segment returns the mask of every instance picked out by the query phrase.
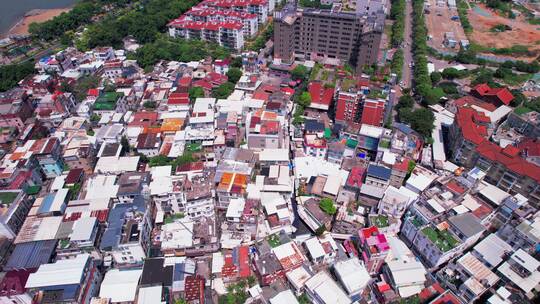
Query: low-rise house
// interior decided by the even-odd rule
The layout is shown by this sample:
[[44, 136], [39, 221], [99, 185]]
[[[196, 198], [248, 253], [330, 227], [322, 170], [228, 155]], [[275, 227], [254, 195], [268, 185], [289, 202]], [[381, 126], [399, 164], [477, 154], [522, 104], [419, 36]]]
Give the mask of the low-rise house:
[[329, 233], [327, 233], [320, 237], [313, 237], [306, 240], [303, 244], [311, 260], [314, 264], [318, 264], [322, 263], [327, 264], [332, 264], [337, 256], [337, 252], [338, 248], [336, 243], [332, 237]]
[[138, 136], [137, 141], [135, 148], [136, 148], [138, 152], [148, 157], [153, 157], [158, 155], [162, 141], [160, 133], [143, 133]]
[[531, 256], [523, 250], [519, 249], [513, 253], [509, 259], [496, 269], [497, 271], [502, 274], [502, 279], [507, 282], [511, 283], [525, 294], [528, 299], [532, 299], [539, 290], [540, 286], [540, 270], [539, 272], [540, 263], [537, 259]]
[[100, 274], [89, 254], [79, 254], [76, 258], [56, 261], [55, 263], [41, 265], [35, 273], [30, 274], [26, 283], [25, 288], [29, 290], [29, 293], [40, 299], [38, 303], [63, 302], [72, 302], [85, 304], [89, 304], [91, 299], [97, 292], [101, 278]]
[[139, 199], [130, 204], [117, 204], [110, 210], [106, 228], [101, 238], [100, 246], [100, 250], [111, 255], [116, 266], [121, 267], [140, 266], [148, 254], [150, 246], [150, 236], [152, 228], [152, 223], [149, 212], [146, 208], [144, 200]]
[[347, 304], [352, 303], [352, 301], [331, 277], [327, 272], [321, 271], [309, 279], [305, 284], [305, 289], [308, 296], [313, 303], [320, 304], [328, 304], [332, 303], [339, 304]]
[[473, 255], [469, 252], [458, 259], [453, 263], [449, 264], [446, 268], [442, 269], [438, 274], [445, 285], [451, 289], [466, 302], [474, 302], [499, 281], [499, 277], [494, 273]]
[[104, 278], [100, 286], [99, 297], [103, 299], [109, 299], [110, 303], [135, 303], [138, 284], [142, 274], [142, 269], [123, 270], [115, 269], [111, 269], [105, 273]]
[[364, 290], [368, 286], [372, 279], [365, 267], [358, 258], [354, 257], [349, 259], [337, 262], [333, 266], [335, 275], [341, 284], [344, 288], [348, 295], [353, 301], [360, 300], [362, 294]]
[[378, 228], [375, 226], [371, 226], [371, 227], [358, 230], [359, 241], [358, 245], [361, 252], [362, 258], [365, 264], [368, 271], [372, 276], [378, 273], [383, 265], [390, 248], [387, 239], [385, 235], [379, 232]]
[[328, 148], [326, 140], [324, 138], [320, 138], [315, 134], [306, 134], [304, 137], [304, 146], [305, 154], [311, 156], [324, 159], [325, 158], [326, 158]]
[[253, 263], [255, 271], [261, 285], [266, 286], [271, 284], [280, 278], [284, 277], [285, 272], [280, 262], [276, 256], [273, 252], [272, 248], [266, 240], [264, 240], [256, 244], [256, 248], [255, 252], [253, 256]]
[[385, 192], [387, 187], [389, 186], [391, 174], [391, 170], [385, 167], [377, 165], [370, 164], [367, 169], [366, 173], [366, 177], [364, 182], [361, 188], [361, 194], [372, 197], [378, 198], [378, 199], [382, 198]]
[[312, 231], [315, 231], [321, 227], [324, 226], [326, 230], [330, 230], [332, 226], [332, 221], [333, 217], [322, 210], [319, 206], [319, 200], [314, 198], [306, 197], [299, 197], [298, 200], [303, 203], [297, 206], [298, 210], [298, 214], [300, 217], [308, 226]]

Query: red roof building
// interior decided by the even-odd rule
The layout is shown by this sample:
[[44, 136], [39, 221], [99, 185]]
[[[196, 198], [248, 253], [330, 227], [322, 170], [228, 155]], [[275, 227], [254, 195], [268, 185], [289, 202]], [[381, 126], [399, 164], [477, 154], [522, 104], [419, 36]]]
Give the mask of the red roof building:
[[363, 182], [365, 175], [365, 168], [361, 166], [356, 166], [351, 169], [351, 170], [346, 183], [347, 187], [349, 187], [355, 189], [360, 189], [363, 183]]
[[383, 125], [384, 119], [385, 100], [364, 100], [363, 107], [361, 119], [361, 123], [375, 126], [379, 127]]
[[485, 84], [479, 84], [472, 89], [471, 94], [472, 95], [485, 101], [493, 104], [497, 106], [503, 105], [509, 105], [514, 98], [511, 92], [506, 88], [490, 88], [489, 85], [484, 83]]
[[334, 93], [334, 87], [326, 87], [319, 81], [314, 81], [309, 83], [308, 87], [308, 91], [311, 97], [311, 102], [309, 106], [311, 108], [320, 109], [318, 110], [328, 111], [332, 101]]
[[186, 276], [185, 282], [184, 299], [189, 302], [191, 301], [195, 301], [198, 303], [204, 303], [204, 296], [205, 280], [202, 276], [197, 275], [193, 276]]
[[187, 93], [181, 92], [183, 93], [175, 92], [169, 95], [167, 103], [169, 105], [189, 105], [190, 101], [189, 98], [189, 94]]
[[335, 115], [335, 119], [337, 123], [348, 124], [357, 124], [360, 122], [361, 102], [361, 95], [354, 93], [340, 92], [337, 99], [336, 111]]

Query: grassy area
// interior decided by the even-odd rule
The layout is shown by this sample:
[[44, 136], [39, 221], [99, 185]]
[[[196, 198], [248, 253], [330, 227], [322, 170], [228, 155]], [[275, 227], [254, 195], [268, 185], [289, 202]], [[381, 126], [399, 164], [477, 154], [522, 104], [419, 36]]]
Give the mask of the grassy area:
[[386, 149], [390, 148], [390, 141], [386, 140], [381, 140], [379, 143], [379, 147], [386, 148]]
[[19, 193], [20, 192], [0, 192], [0, 199], [1, 203], [9, 206], [15, 200]]
[[268, 236], [267, 239], [268, 242], [271, 247], [274, 248], [280, 245], [281, 245], [280, 239], [278, 234], [275, 234]]
[[446, 252], [450, 250], [456, 246], [458, 242], [447, 230], [442, 231], [438, 230], [431, 227], [425, 227], [422, 231], [426, 237], [436, 245], [441, 251]]
[[517, 115], [522, 115], [532, 111], [532, 109], [530, 109], [524, 106], [519, 106], [521, 107], [517, 107], [514, 111]]
[[344, 91], [348, 91], [351, 87], [352, 88], [356, 86], [356, 80], [354, 79], [346, 78], [342, 80], [340, 85], [342, 90]]
[[41, 189], [41, 186], [37, 185], [33, 186], [31, 186], [26, 188], [25, 190], [26, 194], [30, 195], [34, 195], [38, 194]]
[[373, 218], [373, 223], [376, 227], [381, 228], [388, 227], [389, 225], [389, 223], [388, 216], [384, 215], [379, 215]]
[[511, 74], [505, 75], [502, 79], [504, 83], [511, 86], [520, 85], [524, 83], [534, 76], [531, 74], [517, 74], [513, 73]]
[[167, 224], [173, 223], [176, 219], [180, 219], [184, 217], [184, 214], [182, 213], [177, 213], [166, 217], [164, 220], [164, 223]]
[[188, 144], [186, 147], [187, 150], [191, 152], [197, 152], [202, 150], [202, 144], [196, 143], [191, 143], [193, 144]]

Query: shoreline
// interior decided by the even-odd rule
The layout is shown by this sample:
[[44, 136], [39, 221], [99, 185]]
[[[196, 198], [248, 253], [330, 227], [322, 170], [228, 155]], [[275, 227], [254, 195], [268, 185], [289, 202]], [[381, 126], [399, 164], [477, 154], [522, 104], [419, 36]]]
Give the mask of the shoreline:
[[67, 12], [71, 10], [73, 6], [63, 8], [41, 9], [33, 9], [27, 12], [11, 27], [6, 31], [0, 34], [0, 39], [7, 38], [11, 36], [24, 35], [28, 35], [28, 28], [31, 23], [36, 22], [38, 23], [48, 21], [62, 13]]

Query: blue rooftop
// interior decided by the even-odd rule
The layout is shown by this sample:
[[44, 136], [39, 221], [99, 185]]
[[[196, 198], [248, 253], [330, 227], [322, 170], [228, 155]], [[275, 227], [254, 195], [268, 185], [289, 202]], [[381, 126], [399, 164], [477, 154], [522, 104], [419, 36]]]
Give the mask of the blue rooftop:
[[389, 180], [391, 175], [391, 170], [388, 168], [382, 166], [374, 165], [369, 165], [367, 172], [367, 175], [376, 177], [377, 178], [384, 180]]

